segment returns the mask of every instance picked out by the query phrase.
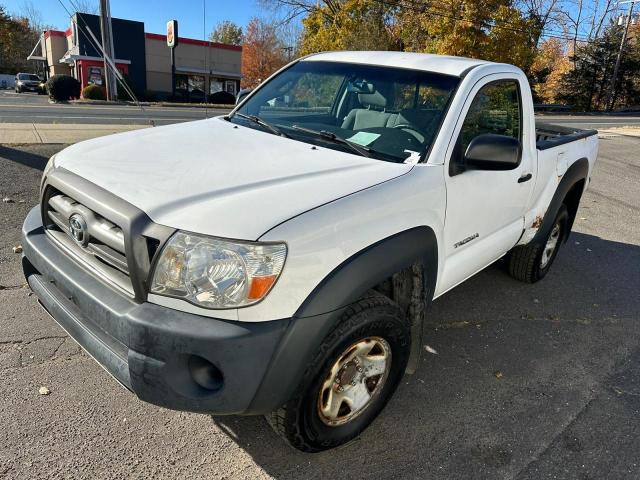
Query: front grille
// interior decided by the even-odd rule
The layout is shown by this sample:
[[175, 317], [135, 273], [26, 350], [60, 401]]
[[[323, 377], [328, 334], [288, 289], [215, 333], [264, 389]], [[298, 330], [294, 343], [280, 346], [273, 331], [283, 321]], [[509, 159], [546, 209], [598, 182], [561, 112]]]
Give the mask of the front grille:
[[[48, 234], [53, 238], [74, 257], [83, 263], [105, 280], [117, 286], [130, 295], [135, 295], [131, 280], [125, 245], [125, 238], [122, 228], [72, 198], [52, 188], [44, 198], [43, 213]], [[75, 226], [80, 228], [72, 228], [72, 217], [76, 219]]]

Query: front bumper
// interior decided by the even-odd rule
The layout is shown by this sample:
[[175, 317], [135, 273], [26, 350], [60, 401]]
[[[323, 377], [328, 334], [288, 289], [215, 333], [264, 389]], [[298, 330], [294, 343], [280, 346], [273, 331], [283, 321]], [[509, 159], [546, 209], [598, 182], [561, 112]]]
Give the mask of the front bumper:
[[146, 302], [138, 302], [104, 283], [59, 249], [46, 234], [42, 224], [40, 210], [36, 206], [28, 215], [23, 226], [23, 267], [27, 281], [43, 306], [63, 329], [118, 381], [144, 401], [172, 409], [219, 414], [265, 413], [281, 400], [272, 398], [263, 406], [255, 398], [290, 320], [286, 319], [255, 323], [220, 320], [182, 312]]
[[24, 91], [38, 91], [40, 90], [40, 86], [38, 85], [22, 84], [17, 87]]

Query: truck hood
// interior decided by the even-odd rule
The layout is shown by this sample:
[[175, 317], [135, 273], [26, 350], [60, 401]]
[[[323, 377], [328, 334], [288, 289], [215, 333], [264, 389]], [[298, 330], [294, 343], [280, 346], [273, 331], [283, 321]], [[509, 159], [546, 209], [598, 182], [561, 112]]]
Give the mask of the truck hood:
[[233, 124], [219, 117], [211, 119], [128, 132], [78, 143], [62, 151], [56, 156], [55, 165], [72, 172], [111, 192], [144, 211], [154, 222], [175, 228], [229, 238], [256, 239], [272, 227], [310, 209], [406, 173], [412, 169], [411, 165], [390, 163], [303, 143], [251, 128]]

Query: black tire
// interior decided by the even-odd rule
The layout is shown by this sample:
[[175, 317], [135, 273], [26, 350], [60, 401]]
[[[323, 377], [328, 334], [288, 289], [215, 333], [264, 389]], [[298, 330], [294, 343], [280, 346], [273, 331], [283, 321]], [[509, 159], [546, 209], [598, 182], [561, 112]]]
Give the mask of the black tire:
[[[318, 351], [309, 365], [292, 399], [279, 409], [266, 416], [267, 420], [274, 430], [293, 447], [306, 452], [318, 452], [339, 446], [353, 439], [366, 429], [382, 410], [396, 389], [404, 373], [410, 352], [410, 324], [401, 310], [396, 304], [382, 294], [372, 291], [364, 298], [346, 309], [339, 324], [323, 341]], [[350, 346], [368, 337], [378, 337], [384, 339], [391, 351], [390, 362], [385, 379], [380, 385], [380, 389], [355, 417], [345, 423], [338, 425], [328, 425], [321, 417], [319, 411], [321, 389], [329, 375], [331, 368]]]
[[[556, 257], [562, 242], [567, 237], [568, 221], [569, 219], [567, 207], [563, 203], [555, 217], [553, 225], [546, 236], [543, 240], [533, 241], [529, 244], [516, 247], [510, 252], [508, 268], [510, 276], [525, 283], [534, 283], [544, 278], [550, 269]], [[558, 240], [552, 253], [547, 253], [546, 262], [542, 262], [545, 254], [545, 248], [556, 227], [558, 228]]]

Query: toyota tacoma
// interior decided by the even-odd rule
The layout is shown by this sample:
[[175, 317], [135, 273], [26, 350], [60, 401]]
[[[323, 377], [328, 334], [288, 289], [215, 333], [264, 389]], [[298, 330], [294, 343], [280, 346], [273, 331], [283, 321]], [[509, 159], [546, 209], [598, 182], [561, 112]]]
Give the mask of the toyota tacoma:
[[43, 173], [40, 203], [28, 214], [23, 227], [23, 268], [29, 285], [48, 313], [118, 382], [146, 402], [173, 409], [217, 415], [265, 415], [275, 431], [297, 449], [313, 452], [335, 447], [356, 437], [374, 420], [392, 396], [405, 372], [415, 371], [422, 348], [422, 328], [429, 303], [503, 256], [510, 276], [530, 284], [544, 278], [571, 230], [582, 194], [589, 184], [598, 149], [596, 132], [536, 123], [530, 87], [523, 72], [514, 66], [462, 58], [399, 52], [328, 52], [305, 57], [289, 64], [247, 95], [226, 116], [97, 138], [70, 146], [51, 158]]

